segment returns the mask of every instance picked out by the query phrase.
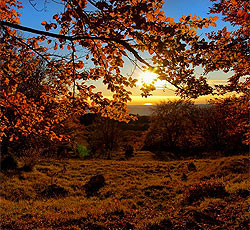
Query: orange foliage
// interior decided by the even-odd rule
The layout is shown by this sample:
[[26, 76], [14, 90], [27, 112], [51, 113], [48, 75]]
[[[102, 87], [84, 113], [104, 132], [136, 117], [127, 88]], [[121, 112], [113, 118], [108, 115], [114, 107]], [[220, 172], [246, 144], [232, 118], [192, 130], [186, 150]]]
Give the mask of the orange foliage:
[[[246, 81], [242, 83], [237, 82], [238, 77], [248, 73], [247, 67], [249, 63], [244, 52], [246, 46], [245, 41], [234, 44], [233, 36], [238, 36], [237, 41], [248, 33], [246, 29], [249, 24], [243, 22], [249, 20], [246, 16], [248, 4], [243, 1], [232, 1], [234, 5], [241, 6], [241, 10], [236, 12], [229, 7], [229, 13], [222, 11], [226, 16], [226, 20], [241, 26], [236, 33], [228, 33], [225, 29], [216, 36], [211, 34], [210, 38], [217, 39], [216, 47], [198, 38], [196, 29], [215, 25], [217, 17], [203, 18], [193, 15], [183, 16], [178, 23], [172, 18], [166, 17], [162, 10], [163, 0], [132, 0], [120, 1], [114, 0], [98, 2], [88, 2], [95, 6], [95, 11], [90, 12], [86, 10], [87, 1], [68, 0], [64, 11], [53, 16], [54, 23], [40, 22], [45, 27], [45, 31], [40, 31], [18, 25], [20, 15], [17, 10], [21, 5], [17, 0], [3, 0], [0, 9], [1, 31], [0, 58], [1, 92], [0, 98], [1, 108], [1, 137], [5, 137], [11, 140], [23, 135], [46, 135], [51, 139], [59, 139], [63, 137], [56, 132], [56, 125], [62, 123], [67, 117], [77, 113], [81, 114], [90, 111], [100, 113], [113, 119], [127, 121], [131, 118], [125, 105], [130, 99], [130, 88], [135, 86], [136, 79], [122, 75], [121, 69], [124, 65], [124, 56], [131, 60], [132, 56], [146, 66], [145, 68], [158, 73], [160, 80], [165, 80], [176, 87], [176, 94], [195, 98], [201, 95], [212, 93], [213, 89], [207, 84], [206, 77], [201, 76], [197, 79], [193, 71], [196, 66], [204, 65], [207, 71], [223, 68], [233, 68], [237, 73], [230, 81], [239, 83], [238, 86], [246, 88]], [[43, 79], [37, 84], [39, 95], [32, 95], [27, 91], [21, 91], [20, 86], [35, 82], [34, 73], [39, 65], [39, 60], [43, 60], [46, 65]], [[52, 54], [40, 43], [46, 40], [50, 44], [54, 44], [53, 48], [56, 52], [60, 49], [69, 50], [71, 54], [71, 60], [67, 60], [62, 56], [56, 59], [51, 59]], [[89, 83], [101, 79], [114, 96], [112, 100], [106, 98]], [[32, 32], [39, 36], [32, 38], [24, 39], [16, 29]], [[142, 89], [142, 96], [148, 96], [155, 87], [145, 85]], [[152, 55], [152, 65], [139, 55], [145, 51]], [[89, 69], [83, 69], [85, 62], [91, 63]], [[231, 41], [236, 49], [227, 48]], [[61, 31], [57, 33], [49, 32], [57, 28]], [[227, 5], [229, 1], [222, 1], [221, 6]], [[214, 7], [215, 11], [222, 12], [221, 8]], [[220, 61], [226, 59], [222, 66]], [[79, 57], [84, 52], [84, 57]], [[221, 47], [225, 51], [220, 51]]]

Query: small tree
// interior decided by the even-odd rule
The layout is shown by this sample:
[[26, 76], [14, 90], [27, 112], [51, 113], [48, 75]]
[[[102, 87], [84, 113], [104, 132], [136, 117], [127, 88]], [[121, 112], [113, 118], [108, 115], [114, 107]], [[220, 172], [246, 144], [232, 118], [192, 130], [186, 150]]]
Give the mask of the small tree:
[[235, 154], [243, 152], [247, 152], [249, 149], [249, 124], [250, 126], [249, 117], [249, 111], [250, 107], [249, 102], [249, 95], [245, 94], [239, 97], [234, 96], [221, 99], [214, 100], [210, 102], [215, 106], [216, 113], [222, 118], [220, 119], [225, 125], [225, 132], [224, 139], [226, 144], [225, 149], [228, 153]]
[[111, 157], [111, 152], [119, 148], [120, 132], [119, 125], [118, 121], [113, 120], [108, 118], [97, 116], [92, 125], [88, 126], [87, 136], [87, 140], [89, 145], [90, 151], [95, 155], [99, 155], [106, 156], [109, 160]]
[[157, 105], [153, 112], [151, 123], [146, 139], [145, 144], [150, 148], [151, 146], [153, 150], [166, 151], [173, 152], [179, 155], [183, 151], [189, 152], [197, 143], [201, 137], [198, 129], [197, 118], [199, 114], [198, 109], [191, 101], [180, 100], [176, 101], [163, 102]]

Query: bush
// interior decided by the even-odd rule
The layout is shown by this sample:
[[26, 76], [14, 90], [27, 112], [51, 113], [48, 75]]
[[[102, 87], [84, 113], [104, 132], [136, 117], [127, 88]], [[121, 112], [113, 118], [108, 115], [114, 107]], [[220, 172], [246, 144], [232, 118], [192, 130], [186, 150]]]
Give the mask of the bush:
[[90, 155], [86, 146], [85, 146], [78, 144], [77, 147], [77, 151], [81, 157], [89, 157]]
[[202, 182], [195, 184], [188, 188], [184, 194], [185, 199], [188, 203], [192, 203], [196, 201], [211, 197], [216, 198], [222, 198], [228, 195], [228, 193], [226, 192], [224, 184], [223, 184], [219, 182], [203, 181], [205, 182]]
[[22, 160], [24, 164], [20, 169], [22, 171], [29, 172], [33, 171], [34, 168], [37, 163], [39, 162], [41, 154], [41, 148], [29, 146], [29, 148], [23, 150], [22, 154], [21, 155], [21, 160]]

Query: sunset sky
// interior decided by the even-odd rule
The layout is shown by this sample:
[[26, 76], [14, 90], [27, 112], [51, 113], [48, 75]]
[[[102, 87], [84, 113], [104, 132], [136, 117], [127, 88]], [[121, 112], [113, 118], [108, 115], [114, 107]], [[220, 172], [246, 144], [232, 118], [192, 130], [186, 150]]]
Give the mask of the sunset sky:
[[[174, 17], [177, 22], [182, 15], [188, 15], [190, 12], [193, 16], [195, 14], [202, 17], [209, 17], [208, 12], [212, 4], [209, 0], [165, 0], [165, 4], [163, 10], [165, 11], [165, 15], [169, 17]], [[22, 25], [31, 27], [37, 29], [44, 30], [44, 28], [41, 24], [41, 21], [46, 20], [44, 21], [52, 22], [52, 16], [55, 14], [60, 12], [60, 8], [58, 4], [51, 2], [46, 6], [46, 10], [40, 11], [36, 11], [30, 4], [28, 0], [24, 0], [23, 3], [24, 7], [18, 11], [22, 14], [21, 19]], [[155, 91], [153, 92], [153, 96], [146, 98], [142, 98], [140, 95], [140, 87], [139, 85], [135, 88], [131, 89], [132, 93], [132, 101], [128, 104], [143, 104], [148, 103], [155, 104], [161, 101], [166, 100], [177, 99], [177, 98], [173, 90], [165, 89], [160, 87]], [[226, 74], [220, 71], [215, 72], [211, 73], [207, 76], [211, 85], [225, 83], [227, 78], [233, 74], [229, 72]], [[198, 34], [205, 37], [205, 33], [209, 32], [212, 30], [217, 30], [222, 28], [226, 25], [231, 28], [229, 24], [221, 21], [221, 15], [218, 15], [219, 19], [216, 23], [218, 27], [209, 27], [209, 29], [205, 29], [198, 31]], [[122, 71], [125, 76], [131, 74], [133, 70], [132, 64], [129, 61], [125, 60], [125, 64]], [[105, 86], [100, 81], [95, 83], [98, 91], [102, 91], [105, 96], [111, 96], [110, 92], [107, 91]], [[197, 99], [194, 103], [206, 103], [212, 96], [204, 96]], [[36, 8], [40, 10], [44, 7], [43, 4], [44, 1], [34, 0], [33, 3], [36, 3]], [[138, 70], [134, 70], [133, 77], [139, 79], [142, 71]], [[201, 68], [197, 68], [196, 71], [197, 76], [201, 75], [203, 71]], [[148, 59], [148, 56], [142, 54], [143, 57]]]

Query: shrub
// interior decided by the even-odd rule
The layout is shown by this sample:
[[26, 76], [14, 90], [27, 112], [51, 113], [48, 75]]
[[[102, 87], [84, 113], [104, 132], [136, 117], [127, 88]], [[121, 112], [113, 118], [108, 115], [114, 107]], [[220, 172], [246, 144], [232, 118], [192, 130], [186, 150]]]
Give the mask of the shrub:
[[41, 154], [41, 148], [35, 147], [30, 146], [29, 148], [23, 150], [21, 157], [21, 161], [22, 160], [24, 164], [20, 169], [22, 171], [29, 172], [33, 171], [34, 168], [37, 163], [39, 162]]
[[87, 147], [80, 144], [77, 145], [77, 150], [80, 156], [85, 157], [89, 157], [90, 155], [88, 151]]
[[202, 199], [211, 197], [216, 198], [222, 198], [228, 195], [228, 193], [226, 192], [224, 184], [223, 184], [219, 182], [204, 181], [204, 182], [197, 183], [188, 188], [184, 194], [185, 200], [186, 201], [189, 203], [193, 203], [194, 202]]

